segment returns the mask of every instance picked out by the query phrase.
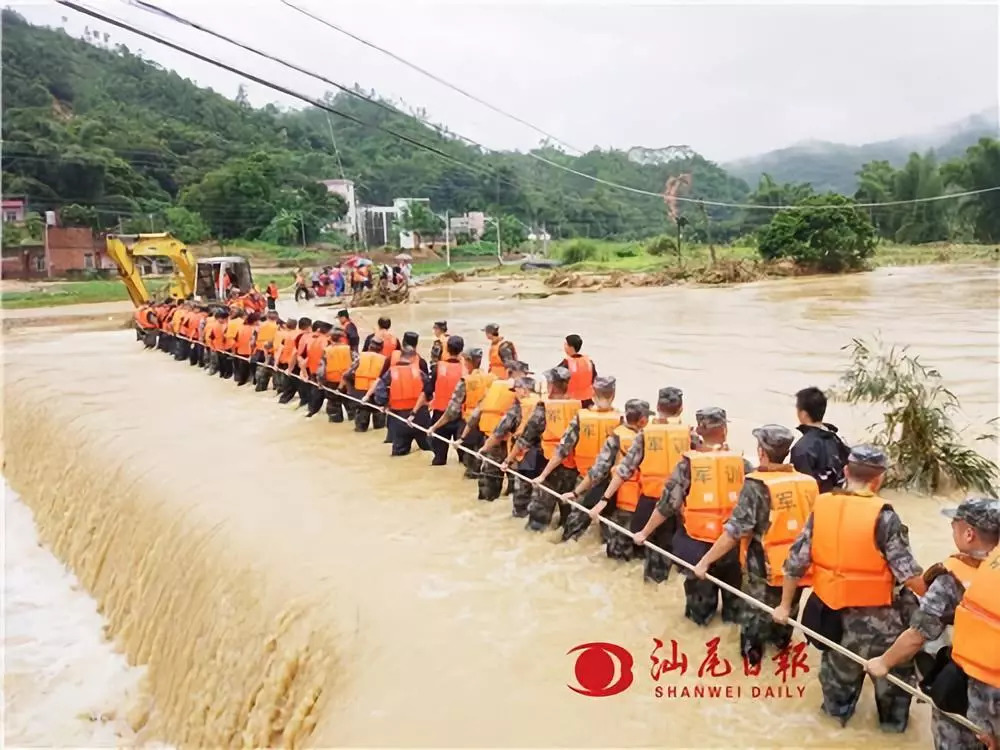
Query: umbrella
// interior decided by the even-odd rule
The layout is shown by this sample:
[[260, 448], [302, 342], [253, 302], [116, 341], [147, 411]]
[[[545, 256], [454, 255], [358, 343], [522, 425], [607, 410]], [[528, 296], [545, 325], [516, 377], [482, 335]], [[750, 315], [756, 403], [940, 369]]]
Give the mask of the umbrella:
[[406, 253], [401, 253], [397, 255], [396, 254], [395, 259], [401, 261], [412, 261], [413, 259], [411, 255]]

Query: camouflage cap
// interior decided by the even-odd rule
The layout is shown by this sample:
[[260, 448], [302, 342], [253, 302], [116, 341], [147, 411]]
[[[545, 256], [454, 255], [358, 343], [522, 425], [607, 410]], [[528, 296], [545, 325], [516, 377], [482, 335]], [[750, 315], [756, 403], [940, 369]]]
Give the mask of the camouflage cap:
[[499, 325], [495, 323], [489, 323], [482, 329], [485, 333], [493, 335], [497, 335], [499, 332]]
[[883, 450], [876, 446], [869, 444], [861, 444], [851, 448], [848, 459], [849, 463], [861, 465], [871, 468], [883, 470], [887, 469], [889, 465], [889, 459]]
[[571, 377], [571, 374], [567, 368], [560, 366], [548, 370], [545, 374], [545, 379], [550, 382], [568, 383]]
[[450, 335], [446, 342], [446, 346], [452, 349], [456, 349], [460, 352], [464, 347], [464, 341], [463, 337], [456, 335]]
[[752, 434], [757, 440], [761, 447], [770, 455], [779, 455], [783, 457], [787, 455], [795, 438], [794, 432], [790, 429], [781, 425], [773, 424], [767, 424], [752, 430]]
[[683, 401], [683, 393], [680, 388], [672, 387], [664, 387], [659, 390], [658, 395], [658, 405], [666, 407], [675, 407], [681, 405]]
[[606, 393], [615, 391], [616, 387], [616, 378], [612, 376], [599, 376], [593, 382], [594, 391]]
[[472, 360], [481, 361], [483, 356], [483, 352], [481, 348], [472, 348], [464, 351], [464, 356]]
[[977, 530], [993, 535], [1000, 533], [1000, 500], [987, 497], [976, 497], [964, 500], [957, 508], [942, 510], [942, 514], [955, 520], [964, 521]]
[[525, 375], [517, 378], [514, 382], [514, 386], [528, 390], [533, 390], [535, 385], [535, 381], [533, 377]]
[[410, 345], [403, 345], [400, 350], [402, 356], [408, 356], [406, 357], [413, 356], [416, 352], [416, 348]]
[[635, 420], [643, 416], [651, 416], [655, 413], [651, 410], [648, 402], [640, 399], [629, 399], [625, 404], [625, 415], [627, 419]]
[[512, 373], [530, 374], [529, 365], [522, 361], [514, 360], [506, 364], [506, 369]]
[[699, 427], [712, 428], [724, 427], [728, 422], [727, 414], [725, 410], [719, 407], [708, 407], [700, 409], [696, 412], [696, 422]]

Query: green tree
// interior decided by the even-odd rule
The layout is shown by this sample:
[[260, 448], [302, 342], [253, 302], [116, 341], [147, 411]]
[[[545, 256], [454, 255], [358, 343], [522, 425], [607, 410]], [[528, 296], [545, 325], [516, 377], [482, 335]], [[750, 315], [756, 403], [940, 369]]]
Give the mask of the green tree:
[[[896, 171], [888, 161], [881, 160], [865, 163], [857, 174], [858, 188], [854, 196], [859, 203], [884, 203], [894, 200], [895, 196], [894, 192]], [[891, 239], [895, 237], [899, 222], [893, 206], [869, 207], [865, 209], [880, 236]]]
[[24, 227], [12, 222], [4, 222], [2, 226], [2, 243], [4, 247], [11, 247], [19, 245], [28, 237]]
[[274, 216], [261, 235], [263, 240], [283, 245], [291, 245], [296, 244], [296, 239], [301, 238], [301, 227], [302, 213], [281, 208]]
[[[943, 201], [921, 201], [895, 207], [900, 220], [894, 236], [897, 242], [913, 244], [945, 240], [948, 236], [947, 207]], [[944, 191], [944, 182], [933, 153], [929, 152], [923, 156], [915, 153], [911, 154], [905, 166], [895, 173], [893, 192], [894, 199], [912, 201], [940, 197]]]
[[[508, 250], [515, 250], [519, 248], [527, 241], [528, 233], [524, 225], [514, 215], [507, 214], [500, 216], [500, 232], [501, 246]], [[483, 235], [483, 240], [496, 243], [496, 217], [490, 217], [486, 222]]]
[[98, 229], [99, 225], [98, 213], [93, 207], [76, 204], [69, 204], [59, 210], [59, 220], [63, 226], [87, 227]]
[[199, 214], [180, 206], [172, 206], [165, 209], [164, 216], [166, 231], [184, 243], [191, 244], [202, 242], [210, 237], [210, 227]]
[[[962, 191], [985, 190], [1000, 185], [1000, 141], [992, 138], [983, 138], [978, 143], [967, 149], [965, 156], [946, 165], [944, 170], [947, 183], [958, 186]], [[974, 235], [978, 241], [991, 243], [1000, 242], [1000, 191], [994, 190], [961, 199], [959, 212], [971, 221]]]
[[765, 259], [791, 258], [798, 264], [827, 272], [835, 272], [861, 268], [866, 260], [875, 253], [875, 231], [868, 217], [858, 209], [854, 208], [852, 199], [836, 194], [808, 197], [797, 204], [797, 208], [779, 211], [766, 226], [759, 231], [758, 253]]
[[35, 240], [39, 240], [43, 237], [45, 229], [45, 222], [41, 215], [37, 212], [30, 212], [25, 216], [24, 227], [25, 231], [28, 237]]
[[423, 203], [411, 203], [401, 211], [398, 223], [401, 231], [414, 234], [415, 247], [420, 247], [422, 236], [434, 236], [440, 232], [444, 226], [443, 220], [435, 214]]

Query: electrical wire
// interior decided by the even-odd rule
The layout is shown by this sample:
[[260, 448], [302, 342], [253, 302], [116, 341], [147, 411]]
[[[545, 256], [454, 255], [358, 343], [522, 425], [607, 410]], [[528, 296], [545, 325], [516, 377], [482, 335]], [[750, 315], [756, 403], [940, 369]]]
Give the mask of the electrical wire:
[[390, 50], [381, 47], [349, 31], [286, 0], [280, 0], [283, 4], [306, 16], [363, 44], [394, 59], [469, 99], [482, 105], [518, 123], [527, 127], [570, 150], [583, 154], [585, 150], [571, 145], [539, 127], [472, 94], [429, 71], [397, 55]]
[[[764, 205], [726, 202], [675, 196], [677, 202], [719, 207], [778, 211], [785, 210], [835, 210], [859, 208], [876, 208], [886, 206], [908, 205], [971, 196], [1000, 190], [1000, 185], [982, 189], [946, 194], [939, 196], [873, 203], [854, 203], [847, 206], [832, 206]], [[505, 116], [542, 133], [556, 142], [567, 145], [539, 128], [463, 90], [391, 51], [375, 44], [286, 0], [279, 0], [286, 6], [330, 28], [382, 53], [485, 106]], [[606, 186], [636, 194], [662, 198], [664, 193], [650, 191], [618, 183], [587, 174], [550, 160], [529, 150], [526, 155], [550, 166]], [[569, 148], [584, 153], [580, 149]]]
[[[374, 409], [405, 424], [408, 428], [418, 430], [431, 437], [447, 443], [455, 448], [489, 464], [514, 477], [554, 497], [558, 502], [568, 504], [578, 510], [589, 513], [590, 509], [574, 500], [568, 500], [551, 488], [462, 445], [457, 441], [442, 437], [430, 429], [417, 425], [386, 408], [373, 405], [365, 399], [359, 399], [339, 390], [331, 389], [315, 381], [266, 362], [254, 362], [253, 358], [227, 351], [226, 355], [247, 362], [252, 365], [259, 365], [335, 395], [353, 401], [361, 408]], [[965, 717], [938, 708], [929, 696], [891, 673], [884, 679], [921, 701], [931, 704], [937, 712], [978, 735], [984, 735], [985, 731]], [[802, 624], [799, 620], [789, 617], [787, 622], [813, 640], [863, 666], [867, 663], [864, 658]], [[774, 614], [774, 608], [710, 574], [706, 574], [705, 579], [742, 600], [748, 604], [769, 614]], [[676, 564], [690, 570], [696, 568], [691, 563], [652, 543], [647, 538], [643, 545]], [[634, 541], [635, 534], [600, 514], [596, 520]], [[168, 334], [202, 346], [206, 344], [172, 333]]]

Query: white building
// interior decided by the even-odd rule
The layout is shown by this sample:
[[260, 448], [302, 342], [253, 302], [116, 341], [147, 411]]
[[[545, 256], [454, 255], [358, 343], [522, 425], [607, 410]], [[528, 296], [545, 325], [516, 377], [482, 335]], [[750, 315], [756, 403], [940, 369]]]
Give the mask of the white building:
[[360, 237], [366, 247], [378, 247], [391, 245], [393, 224], [397, 219], [397, 209], [393, 206], [384, 206], [362, 205], [359, 209], [359, 221]]
[[[397, 217], [402, 216], [404, 210], [413, 204], [422, 203], [430, 210], [429, 199], [425, 198], [396, 198], [393, 202], [393, 206], [396, 212]], [[400, 248], [410, 250], [414, 249], [414, 238], [412, 233], [400, 231], [399, 235], [400, 243]]]
[[350, 180], [341, 179], [321, 180], [329, 192], [338, 194], [344, 199], [347, 205], [347, 212], [342, 220], [331, 225], [333, 229], [340, 231], [351, 237], [358, 237], [359, 220], [358, 215], [358, 208], [356, 200], [354, 183]]
[[449, 229], [453, 235], [460, 234], [468, 234], [476, 239], [482, 238], [485, 228], [485, 213], [474, 211], [461, 216], [450, 217], [449, 222]]

